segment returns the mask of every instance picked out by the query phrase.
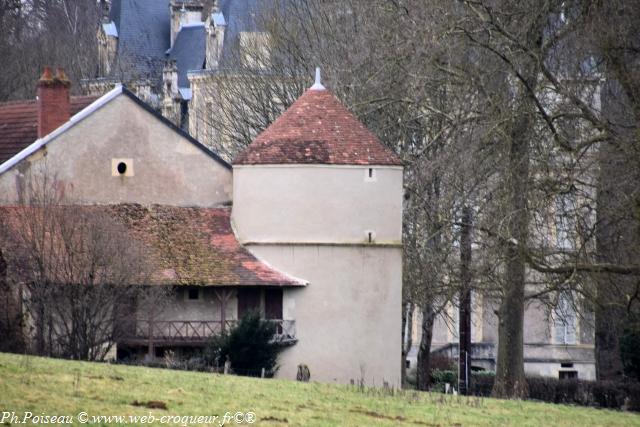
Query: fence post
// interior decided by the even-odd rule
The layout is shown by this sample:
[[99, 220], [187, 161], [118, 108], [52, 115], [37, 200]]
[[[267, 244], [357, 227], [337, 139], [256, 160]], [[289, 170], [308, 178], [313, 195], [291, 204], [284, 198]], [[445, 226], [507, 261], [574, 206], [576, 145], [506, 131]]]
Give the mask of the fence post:
[[229, 373], [231, 363], [227, 355], [227, 358], [224, 364], [224, 373], [225, 375]]
[[265, 378], [265, 369], [264, 366], [261, 370], [261, 378]]

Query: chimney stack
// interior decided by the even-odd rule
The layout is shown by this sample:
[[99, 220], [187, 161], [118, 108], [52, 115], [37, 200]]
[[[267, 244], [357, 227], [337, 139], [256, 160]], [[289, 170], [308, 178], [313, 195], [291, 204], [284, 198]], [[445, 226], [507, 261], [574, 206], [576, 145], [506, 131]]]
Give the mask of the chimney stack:
[[62, 68], [58, 68], [54, 76], [50, 67], [46, 66], [41, 77], [37, 83], [38, 137], [39, 139], [47, 135], [69, 120], [71, 116], [70, 97], [70, 82]]

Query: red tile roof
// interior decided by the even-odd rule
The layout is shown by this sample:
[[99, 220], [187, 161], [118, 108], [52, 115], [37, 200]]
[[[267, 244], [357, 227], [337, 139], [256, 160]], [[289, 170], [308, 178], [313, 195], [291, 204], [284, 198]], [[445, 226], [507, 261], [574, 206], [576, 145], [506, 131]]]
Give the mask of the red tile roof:
[[[37, 105], [35, 100], [27, 101], [16, 101], [0, 103], [0, 164], [9, 159], [32, 143], [37, 140]], [[71, 97], [71, 114], [73, 115], [86, 107], [98, 98], [93, 97], [81, 96], [79, 97]]]
[[238, 156], [233, 163], [237, 165], [268, 164], [330, 164], [353, 165], [402, 165], [401, 161], [391, 150], [387, 148], [355, 117], [350, 113], [329, 90], [308, 90], [269, 127], [263, 132], [242, 152]]
[[[137, 204], [120, 204], [118, 205], [73, 207], [87, 210], [105, 212], [118, 223], [124, 225], [134, 241], [140, 243], [152, 271], [150, 279], [151, 284], [168, 285], [223, 286], [305, 286], [305, 282], [290, 277], [272, 268], [255, 257], [237, 242], [230, 224], [230, 208], [189, 208], [154, 205], [148, 208]], [[0, 214], [15, 219], [29, 217], [20, 211], [23, 207], [0, 207]]]

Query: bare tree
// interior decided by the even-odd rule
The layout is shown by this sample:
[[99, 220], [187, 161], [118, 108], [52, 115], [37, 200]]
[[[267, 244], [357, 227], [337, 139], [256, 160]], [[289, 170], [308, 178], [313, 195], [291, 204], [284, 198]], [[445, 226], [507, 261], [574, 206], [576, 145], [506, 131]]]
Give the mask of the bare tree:
[[100, 6], [96, 1], [74, 0], [12, 0], [0, 2], [0, 57], [4, 58], [0, 66], [0, 101], [33, 98], [35, 91], [34, 82], [38, 80], [39, 72], [46, 65], [54, 65], [63, 67], [73, 81], [93, 77], [97, 71], [97, 48], [96, 29], [100, 19]]
[[[310, 83], [311, 69], [320, 64], [327, 86], [405, 161], [405, 252], [404, 301], [423, 309], [423, 335], [419, 359], [419, 388], [427, 388], [431, 330], [434, 318], [465, 283], [498, 303], [499, 329], [498, 367], [495, 395], [520, 398], [528, 394], [524, 374], [524, 304], [534, 300], [554, 308], [561, 294], [575, 295], [574, 304], [589, 318], [584, 308], [593, 305], [599, 310], [598, 318], [620, 319], [620, 312], [606, 307], [628, 310], [638, 301], [636, 239], [627, 238], [621, 246], [613, 237], [635, 229], [635, 172], [637, 168], [637, 83], [633, 72], [638, 50], [632, 32], [634, 11], [618, 13], [628, 2], [613, 2], [616, 6], [578, 1], [468, 1], [447, 3], [406, 0], [323, 2], [310, 0], [282, 6], [265, 22], [270, 62], [261, 62], [265, 51], [246, 49], [238, 54], [238, 74], [219, 72], [212, 100], [220, 114], [202, 114], [213, 122], [212, 141], [233, 141], [224, 148], [230, 158], [262, 130]], [[617, 83], [625, 111], [633, 112], [635, 121], [621, 120], [617, 123], [602, 113], [602, 76], [610, 75]], [[460, 260], [461, 219], [464, 206], [471, 207], [474, 214], [472, 240], [473, 263], [465, 268]], [[599, 348], [613, 345], [595, 335]], [[615, 329], [602, 325], [600, 331], [620, 331], [620, 321]], [[614, 186], [622, 180], [628, 187], [624, 191]]]
[[15, 286], [24, 285], [23, 305], [33, 329], [35, 353], [87, 360], [102, 360], [118, 339], [127, 316], [119, 308], [138, 297], [142, 290], [149, 271], [143, 247], [132, 240], [125, 227], [113, 219], [105, 208], [68, 204], [71, 199], [64, 192], [58, 181], [50, 175], [33, 173], [26, 178], [24, 205], [3, 208], [4, 228], [1, 244], [7, 253], [8, 279]]

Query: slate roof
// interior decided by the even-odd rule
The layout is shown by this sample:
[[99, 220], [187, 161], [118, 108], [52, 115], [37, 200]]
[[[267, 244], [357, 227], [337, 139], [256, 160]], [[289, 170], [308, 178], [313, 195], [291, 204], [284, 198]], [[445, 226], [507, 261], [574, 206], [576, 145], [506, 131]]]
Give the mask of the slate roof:
[[205, 61], [206, 49], [206, 31], [203, 24], [183, 26], [177, 35], [173, 46], [168, 57], [176, 61], [178, 72], [178, 88], [187, 88], [190, 86], [187, 76], [187, 72], [191, 70], [202, 70]]
[[[136, 204], [119, 204], [98, 206], [73, 206], [74, 211], [80, 208], [90, 213], [99, 212], [114, 220], [125, 227], [132, 244], [140, 247], [150, 268], [149, 284], [160, 285], [230, 286], [306, 286], [305, 282], [290, 277], [274, 269], [254, 256], [238, 243], [233, 233], [230, 222], [230, 208], [190, 208], [154, 205], [149, 207]], [[24, 214], [25, 207], [5, 206], [0, 209], [6, 225], [19, 223], [20, 219], [29, 216]]]
[[260, 17], [268, 10], [274, 6], [276, 0], [219, 0], [220, 10], [224, 16], [226, 23], [225, 35], [222, 59], [222, 65], [226, 67], [232, 66], [233, 56], [233, 52], [237, 47], [239, 43], [239, 37], [241, 32], [252, 32], [261, 31], [261, 26]]
[[123, 71], [125, 81], [138, 78], [160, 79], [162, 75], [162, 70], [166, 57], [165, 53], [170, 46], [170, 17], [169, 0], [112, 0], [109, 19], [116, 24], [118, 35], [118, 57], [121, 64], [121, 70], [116, 68], [118, 72]]
[[309, 89], [288, 109], [250, 144], [234, 161], [233, 165], [274, 164], [330, 164], [353, 165], [402, 165], [401, 161], [391, 150], [386, 147], [354, 116], [350, 113], [330, 91]]
[[[26, 101], [17, 101], [0, 103], [0, 164], [6, 161], [38, 139], [37, 132], [37, 125], [38, 121], [37, 112], [37, 104], [35, 100], [30, 100]], [[97, 99], [94, 97], [83, 96], [79, 97], [71, 97], [71, 115], [74, 115]]]
[[[170, 0], [112, 0], [110, 8], [109, 21], [114, 23], [118, 39], [118, 49], [117, 53], [119, 64], [114, 69], [114, 77], [126, 82], [143, 78], [148, 78], [157, 83], [161, 81], [162, 69], [167, 58], [177, 59], [179, 87], [188, 88], [187, 71], [202, 70], [205, 60], [206, 36], [204, 28], [186, 26], [178, 33], [174, 44], [170, 52]], [[220, 0], [219, 5], [222, 16], [218, 15], [214, 18], [220, 23], [223, 19], [226, 25], [225, 38], [221, 63], [222, 67], [233, 68], [236, 58], [234, 54], [239, 44], [240, 32], [249, 32], [260, 31], [260, 16], [276, 4], [276, 0]], [[108, 23], [104, 31], [114, 32]]]

